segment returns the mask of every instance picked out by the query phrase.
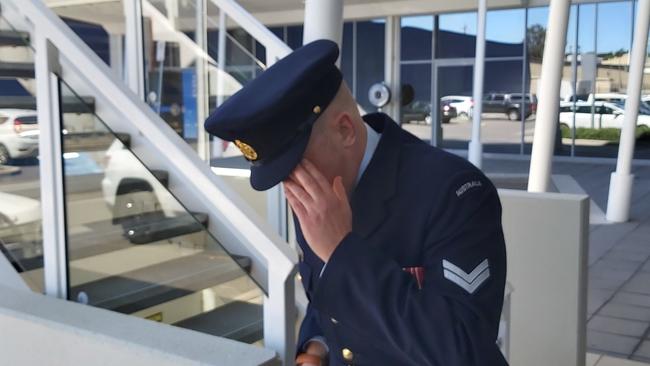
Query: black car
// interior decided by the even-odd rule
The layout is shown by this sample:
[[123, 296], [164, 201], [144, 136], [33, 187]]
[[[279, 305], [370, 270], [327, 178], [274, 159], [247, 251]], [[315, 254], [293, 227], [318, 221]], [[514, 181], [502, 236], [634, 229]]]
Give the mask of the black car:
[[[431, 111], [430, 104], [423, 101], [415, 101], [402, 107], [402, 123], [409, 123], [413, 122], [418, 123], [424, 122], [426, 124], [431, 124]], [[448, 101], [442, 101], [440, 107], [440, 111], [442, 123], [449, 123], [451, 119], [457, 117], [457, 110], [450, 105]]]
[[[505, 114], [508, 118], [510, 120], [516, 121], [521, 119], [522, 102], [523, 102], [521, 93], [488, 93], [483, 97], [482, 112], [485, 113], [500, 113]], [[534, 113], [537, 104], [536, 97], [530, 94], [525, 94], [525, 118], [527, 118]]]

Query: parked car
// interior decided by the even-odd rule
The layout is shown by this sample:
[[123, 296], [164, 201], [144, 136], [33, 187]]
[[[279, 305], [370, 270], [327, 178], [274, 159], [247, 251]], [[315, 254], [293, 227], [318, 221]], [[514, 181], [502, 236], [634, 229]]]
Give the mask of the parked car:
[[[418, 123], [423, 122], [428, 125], [432, 124], [430, 104], [424, 101], [415, 101], [407, 105], [402, 107], [402, 123], [409, 123], [413, 122]], [[449, 123], [451, 119], [457, 116], [456, 108], [452, 107], [448, 102], [441, 101], [440, 108], [441, 119], [442, 123]]]
[[[594, 102], [593, 108], [594, 112], [593, 124], [593, 128], [621, 128], [623, 123], [624, 109], [615, 103], [607, 102]], [[592, 128], [592, 104], [588, 102], [577, 102], [575, 106], [575, 126], [578, 127]], [[569, 127], [573, 127], [573, 103], [565, 103], [560, 104], [559, 119], [559, 123]], [[637, 126], [650, 126], [650, 114], [640, 111], [637, 120]]]
[[0, 109], [0, 165], [7, 164], [13, 159], [18, 158], [35, 157], [38, 153], [38, 142], [39, 132], [37, 120], [37, 114], [35, 110], [12, 109]]
[[41, 208], [38, 200], [18, 195], [0, 192], [0, 235], [0, 241], [1, 251], [8, 255], [10, 261], [15, 260], [20, 260], [41, 254], [42, 249], [41, 222]]
[[[504, 114], [509, 118], [507, 119], [515, 121], [521, 119], [522, 99], [522, 93], [489, 93], [484, 95], [482, 107], [483, 113], [500, 113]], [[533, 113], [536, 108], [536, 99], [534, 95], [526, 94], [525, 113], [525, 118], [527, 118]]]
[[472, 97], [455, 95], [451, 95], [449, 96], [444, 96], [440, 99], [443, 103], [447, 103], [452, 107], [456, 109], [458, 117], [462, 118], [467, 119], [471, 118], [474, 103], [473, 102]]
[[[109, 208], [113, 211], [114, 219], [118, 221], [122, 217], [128, 214], [128, 210], [137, 211], [142, 213], [162, 211], [168, 217], [174, 216], [174, 212], [184, 212], [183, 208], [179, 204], [153, 174], [148, 170], [141, 163], [119, 140], [115, 140], [107, 150], [104, 159], [104, 177], [101, 182], [104, 200]], [[127, 207], [122, 203], [135, 202], [135, 206], [132, 204]]]

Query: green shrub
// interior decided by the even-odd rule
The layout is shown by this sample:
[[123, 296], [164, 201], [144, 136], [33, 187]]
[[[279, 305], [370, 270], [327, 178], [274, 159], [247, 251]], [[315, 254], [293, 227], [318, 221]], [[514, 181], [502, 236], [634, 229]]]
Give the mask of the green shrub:
[[[604, 128], [600, 129], [584, 128], [581, 127], [576, 129], [576, 138], [579, 139], [604, 140], [604, 141], [617, 142], [620, 140], [620, 134], [621, 130], [617, 128]], [[636, 136], [638, 141], [650, 141], [650, 128], [646, 126], [638, 126], [636, 129]], [[562, 137], [565, 138], [571, 138], [571, 129], [567, 126], [563, 124], [560, 128]]]

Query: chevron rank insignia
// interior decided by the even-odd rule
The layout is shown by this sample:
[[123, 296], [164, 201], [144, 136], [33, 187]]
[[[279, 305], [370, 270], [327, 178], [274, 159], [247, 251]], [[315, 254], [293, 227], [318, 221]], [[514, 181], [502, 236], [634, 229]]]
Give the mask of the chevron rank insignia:
[[490, 276], [489, 268], [489, 264], [486, 258], [469, 273], [467, 273], [457, 266], [446, 260], [442, 260], [443, 268], [443, 273], [445, 278], [459, 286], [472, 295]]

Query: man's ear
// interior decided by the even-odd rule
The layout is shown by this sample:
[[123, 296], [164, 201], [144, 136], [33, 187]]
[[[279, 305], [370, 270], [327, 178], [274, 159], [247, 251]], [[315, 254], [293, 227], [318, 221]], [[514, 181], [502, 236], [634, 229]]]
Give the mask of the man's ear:
[[353, 146], [355, 143], [357, 138], [357, 134], [352, 117], [349, 113], [344, 111], [345, 112], [341, 112], [335, 120], [335, 132], [339, 139], [342, 145], [345, 147]]

